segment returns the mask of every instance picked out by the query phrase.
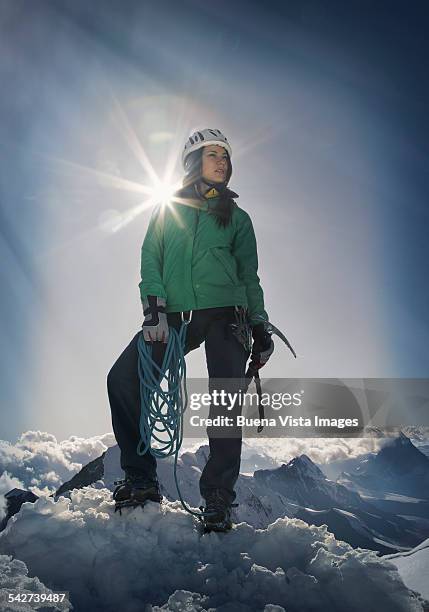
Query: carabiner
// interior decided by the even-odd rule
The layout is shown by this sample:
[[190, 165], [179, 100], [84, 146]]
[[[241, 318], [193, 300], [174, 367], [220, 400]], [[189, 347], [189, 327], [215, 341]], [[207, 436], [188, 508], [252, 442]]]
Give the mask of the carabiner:
[[[185, 325], [189, 325], [192, 319], [193, 310], [189, 311], [181, 312], [181, 320]], [[189, 314], [189, 318], [184, 318], [184, 316], [185, 312], [188, 312]]]

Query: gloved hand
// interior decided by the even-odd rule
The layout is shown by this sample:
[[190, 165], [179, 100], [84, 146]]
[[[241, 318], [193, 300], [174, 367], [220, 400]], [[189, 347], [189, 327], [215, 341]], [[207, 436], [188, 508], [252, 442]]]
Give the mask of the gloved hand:
[[167, 314], [165, 312], [166, 300], [163, 298], [155, 296], [147, 296], [143, 301], [142, 307], [143, 305], [144, 321], [142, 327], [144, 340], [148, 342], [154, 342], [159, 341], [164, 343], [168, 343], [169, 329], [167, 318]]
[[266, 364], [274, 350], [274, 343], [269, 333], [265, 329], [264, 323], [256, 324], [252, 329], [253, 343], [252, 347], [251, 360], [253, 364], [258, 370]]

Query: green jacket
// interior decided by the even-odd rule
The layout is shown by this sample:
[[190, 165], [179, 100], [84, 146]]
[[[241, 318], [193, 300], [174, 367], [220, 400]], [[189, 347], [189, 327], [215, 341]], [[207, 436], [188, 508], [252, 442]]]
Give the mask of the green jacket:
[[217, 197], [209, 200], [192, 200], [192, 205], [173, 202], [170, 206], [159, 206], [154, 209], [141, 250], [141, 280], [139, 284], [141, 300], [148, 295], [166, 298], [166, 313], [235, 305], [247, 306], [251, 323], [256, 324], [255, 314], [269, 320], [264, 308], [263, 292], [257, 272], [258, 264], [256, 240], [250, 216], [234, 202], [231, 224], [225, 228], [218, 227], [214, 216], [208, 211], [220, 201]]

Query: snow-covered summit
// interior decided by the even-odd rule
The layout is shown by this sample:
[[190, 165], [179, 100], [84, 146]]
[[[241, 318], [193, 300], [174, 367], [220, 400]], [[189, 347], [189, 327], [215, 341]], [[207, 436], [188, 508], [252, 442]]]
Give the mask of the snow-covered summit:
[[317, 479], [326, 479], [326, 477], [318, 466], [305, 454], [301, 454], [301, 455], [291, 460], [287, 465], [283, 464], [279, 469], [289, 473], [290, 475], [294, 474], [299, 477]]
[[273, 490], [285, 496], [291, 501], [301, 505], [321, 509], [328, 508], [337, 505], [352, 507], [357, 507], [361, 506], [362, 501], [357, 493], [350, 491], [343, 486], [327, 479], [320, 468], [305, 454], [291, 460], [288, 464], [273, 470], [255, 470], [254, 477], [257, 483], [263, 483]]
[[395, 567], [379, 558], [372, 551], [352, 549], [350, 545], [336, 540], [324, 527], [311, 527], [298, 519], [278, 519], [266, 529], [256, 529], [245, 523], [238, 524], [229, 534], [209, 534], [201, 536], [197, 520], [182, 510], [178, 502], [167, 502], [161, 505], [149, 503], [145, 508], [128, 509], [122, 516], [115, 512], [110, 490], [85, 487], [58, 499], [43, 497], [33, 504], [25, 504], [0, 536], [0, 554], [13, 555], [25, 563], [29, 573], [56, 590], [68, 590], [74, 609], [95, 612], [151, 610], [202, 612], [215, 609], [219, 612], [254, 612], [258, 611], [321, 612], [326, 610], [356, 612], [366, 609], [375, 609], [379, 612], [423, 612], [423, 600], [403, 584]]
[[369, 456], [357, 462], [353, 469], [340, 475], [338, 481], [348, 486], [361, 490], [398, 493], [404, 495], [410, 495], [420, 498], [429, 499], [429, 458], [417, 448], [407, 436], [401, 432], [399, 436], [387, 439], [378, 453]]

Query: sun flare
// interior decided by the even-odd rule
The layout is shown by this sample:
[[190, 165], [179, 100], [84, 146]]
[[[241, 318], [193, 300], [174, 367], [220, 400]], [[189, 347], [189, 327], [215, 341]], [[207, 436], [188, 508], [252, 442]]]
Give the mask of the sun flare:
[[180, 187], [180, 183], [171, 183], [167, 182], [159, 181], [151, 189], [151, 200], [158, 204], [165, 205], [163, 206], [170, 205], [174, 194], [178, 189]]

